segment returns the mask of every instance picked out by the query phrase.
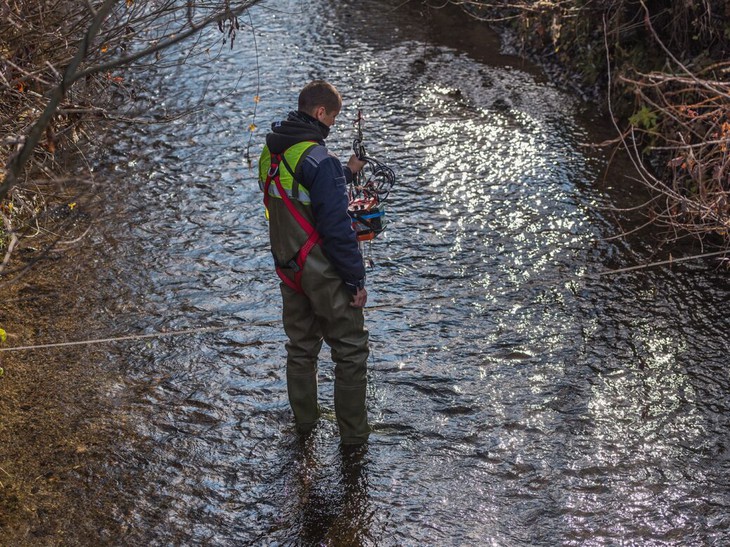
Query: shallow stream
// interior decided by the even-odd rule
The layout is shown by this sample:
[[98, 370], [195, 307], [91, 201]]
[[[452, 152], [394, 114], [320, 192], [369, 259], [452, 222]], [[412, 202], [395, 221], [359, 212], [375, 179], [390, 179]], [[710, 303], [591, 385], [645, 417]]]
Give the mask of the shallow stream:
[[[590, 105], [560, 90], [530, 64], [499, 52], [499, 41], [483, 26], [444, 14], [428, 16], [420, 3], [297, 1], [265, 2], [250, 12], [256, 34], [241, 29], [234, 46], [208, 62], [194, 55], [181, 71], [159, 67], [138, 81], [155, 105], [149, 119], [198, 110], [171, 123], [129, 126], [116, 135], [115, 151], [98, 169], [109, 181], [117, 204], [107, 208], [91, 243], [108, 258], [82, 293], [95, 313], [77, 319], [105, 336], [227, 325], [231, 330], [105, 345], [100, 364], [118, 379], [107, 386], [112, 416], [126, 432], [111, 449], [97, 487], [121, 531], [112, 544], [167, 545], [718, 545], [730, 543], [730, 373], [728, 369], [728, 273], [692, 263], [603, 276], [598, 273], [647, 261], [650, 239], [610, 240], [620, 230], [605, 207], [632, 202], [627, 175], [619, 166], [605, 173], [608, 157], [583, 144], [605, 140], [612, 130]], [[304, 82], [321, 76], [338, 85], [346, 103], [328, 142], [345, 159], [354, 135], [351, 122], [362, 108], [368, 151], [392, 166], [400, 178], [388, 202], [389, 227], [373, 246], [366, 320], [372, 337], [368, 409], [375, 430], [367, 453], [358, 464], [342, 459], [332, 412], [333, 368], [325, 351], [320, 366], [321, 401], [328, 412], [312, 440], [298, 442], [286, 398], [279, 293], [271, 262], [260, 194], [244, 155], [257, 158], [268, 124], [286, 115]], [[258, 125], [249, 146], [249, 127]]]

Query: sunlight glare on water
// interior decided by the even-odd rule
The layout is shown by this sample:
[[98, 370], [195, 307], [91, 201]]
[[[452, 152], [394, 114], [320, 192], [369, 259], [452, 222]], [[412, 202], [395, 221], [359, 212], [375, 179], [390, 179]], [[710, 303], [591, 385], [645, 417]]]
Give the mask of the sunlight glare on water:
[[[367, 0], [354, 4], [319, 0], [258, 5], [252, 12], [259, 67], [252, 65], [253, 34], [241, 32], [234, 49], [174, 73], [161, 69], [143, 76], [151, 115], [184, 113], [194, 103], [205, 107], [175, 123], [130, 127], [115, 146], [118, 191], [125, 197], [108, 224], [117, 245], [118, 282], [104, 287], [124, 308], [118, 327], [147, 331], [211, 324], [235, 324], [246, 327], [210, 336], [155, 341], [132, 352], [110, 353], [110, 362], [123, 373], [119, 407], [136, 435], [110, 465], [123, 488], [117, 501], [132, 543], [243, 545], [493, 545], [722, 544], [728, 535], [728, 434], [727, 322], [722, 305], [729, 289], [723, 277], [681, 269], [597, 278], [595, 273], [636, 260], [630, 244], [605, 241], [617, 229], [598, 209], [615, 199], [599, 184], [607, 160], [580, 144], [595, 141], [603, 120], [524, 62], [476, 44], [467, 52], [441, 41], [419, 2], [393, 9], [391, 3]], [[313, 438], [303, 443], [295, 435], [286, 398], [279, 296], [255, 171], [247, 169], [245, 151], [257, 156], [270, 123], [286, 116], [304, 82], [321, 76], [336, 83], [346, 102], [328, 143], [341, 158], [349, 157], [355, 113], [363, 109], [367, 150], [396, 169], [399, 179], [386, 207], [390, 225], [372, 248], [376, 265], [367, 275], [371, 303], [365, 317], [372, 336], [368, 407], [375, 432], [367, 454], [354, 463], [340, 453], [332, 409], [333, 371], [326, 350], [321, 354], [320, 385], [325, 417]]]

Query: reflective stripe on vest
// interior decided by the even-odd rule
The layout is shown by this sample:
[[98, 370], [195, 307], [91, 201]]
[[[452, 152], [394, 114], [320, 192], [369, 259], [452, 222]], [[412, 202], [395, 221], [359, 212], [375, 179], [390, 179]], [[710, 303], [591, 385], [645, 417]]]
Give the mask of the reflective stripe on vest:
[[[313, 141], [303, 141], [287, 149], [282, 156], [285, 161], [282, 161], [279, 170], [279, 179], [282, 187], [290, 199], [296, 200], [306, 205], [310, 204], [311, 200], [307, 189], [299, 183], [294, 181], [294, 174], [301, 159], [310, 149], [318, 144]], [[264, 191], [264, 185], [271, 166], [271, 154], [268, 146], [265, 146], [260, 157], [259, 166], [259, 185], [261, 190]], [[269, 195], [272, 197], [281, 198], [279, 186], [272, 184], [269, 187]]]

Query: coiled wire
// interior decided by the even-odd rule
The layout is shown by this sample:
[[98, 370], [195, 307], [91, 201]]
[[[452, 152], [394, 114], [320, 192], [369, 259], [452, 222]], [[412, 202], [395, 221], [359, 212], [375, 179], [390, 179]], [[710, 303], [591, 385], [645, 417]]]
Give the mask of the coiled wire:
[[358, 159], [365, 162], [365, 166], [357, 175], [354, 181], [351, 199], [375, 199], [377, 203], [383, 203], [388, 197], [390, 192], [394, 185], [396, 180], [396, 176], [393, 170], [381, 162], [373, 158], [366, 155], [364, 147], [359, 139], [355, 139], [353, 143], [353, 149]]

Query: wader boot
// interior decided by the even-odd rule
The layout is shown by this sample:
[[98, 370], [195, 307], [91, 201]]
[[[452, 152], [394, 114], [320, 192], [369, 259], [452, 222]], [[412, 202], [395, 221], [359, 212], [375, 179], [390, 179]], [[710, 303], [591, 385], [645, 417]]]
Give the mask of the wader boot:
[[289, 341], [286, 345], [287, 355], [287, 364], [286, 373], [288, 397], [295, 418], [296, 428], [299, 433], [307, 433], [314, 428], [320, 416], [318, 397], [317, 365], [319, 352], [322, 346], [322, 338], [319, 327], [313, 313], [306, 313], [309, 307], [304, 296], [296, 293], [282, 284], [282, 293], [292, 293], [284, 297], [283, 322]]
[[318, 392], [317, 385], [317, 372], [302, 374], [293, 373], [287, 370], [287, 388], [289, 401], [295, 417], [296, 428], [298, 433], [308, 433], [315, 427], [320, 415], [320, 411], [317, 396]]
[[368, 440], [370, 430], [367, 419], [366, 402], [366, 385], [358, 386], [343, 386], [336, 381], [334, 398], [336, 414], [342, 445], [356, 445], [364, 443]]
[[335, 363], [335, 376], [334, 403], [342, 444], [361, 444], [367, 441], [370, 431], [368, 424], [366, 406], [368, 343], [368, 333], [364, 327], [363, 309], [350, 307], [351, 295], [345, 288], [337, 297], [345, 299], [345, 304], [334, 309], [342, 310], [343, 316], [338, 320], [327, 322], [325, 339], [332, 349], [332, 358]]
[[284, 283], [280, 284], [283, 301], [283, 323], [289, 341], [286, 345], [287, 353], [287, 376], [289, 395], [298, 430], [313, 427], [313, 423], [319, 415], [316, 393], [317, 358], [324, 339], [330, 347], [332, 358], [335, 364], [335, 410], [342, 444], [360, 444], [367, 441], [370, 431], [367, 418], [366, 404], [368, 344], [368, 333], [364, 326], [363, 309], [350, 306], [353, 297], [318, 246], [308, 257], [302, 281], [303, 293], [298, 293]]

